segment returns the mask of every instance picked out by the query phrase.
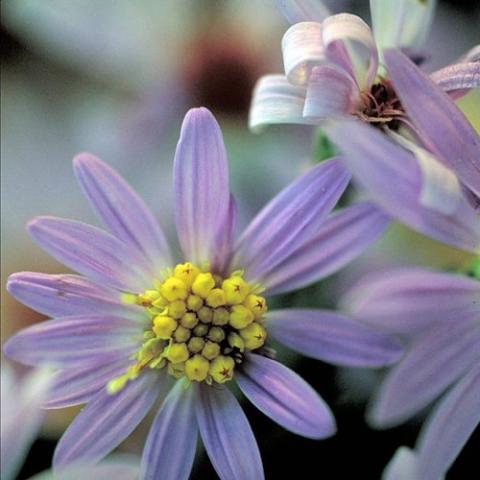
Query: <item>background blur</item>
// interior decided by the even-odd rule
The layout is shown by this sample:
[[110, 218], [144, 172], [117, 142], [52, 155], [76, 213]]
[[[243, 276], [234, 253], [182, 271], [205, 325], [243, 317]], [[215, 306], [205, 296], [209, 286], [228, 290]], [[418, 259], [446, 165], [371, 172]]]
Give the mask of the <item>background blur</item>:
[[[1, 274], [2, 296], [1, 330], [2, 342], [17, 330], [43, 318], [5, 294], [4, 286], [9, 273], [26, 270], [62, 273], [66, 269], [49, 258], [28, 238], [24, 226], [31, 217], [47, 213], [97, 223], [76, 185], [70, 161], [77, 152], [89, 150], [118, 169], [149, 204], [174, 242], [171, 202], [171, 167], [182, 118], [189, 108], [204, 105], [213, 111], [222, 126], [230, 161], [232, 188], [239, 202], [240, 226], [244, 225], [259, 208], [310, 163], [312, 131], [309, 127], [275, 126], [260, 135], [252, 135], [246, 127], [251, 92], [257, 78], [262, 74], [282, 71], [280, 39], [288, 26], [269, 0], [5, 0], [1, 2], [1, 53], [2, 71], [1, 94], [2, 270]], [[383, 432], [370, 430], [362, 420], [366, 401], [383, 372], [339, 370], [316, 361], [300, 359], [285, 351], [279, 355], [295, 365], [298, 372], [322, 394], [335, 411], [340, 433], [332, 439], [318, 443], [285, 432], [245, 402], [245, 408], [259, 443], [268, 479], [282, 478], [301, 469], [317, 473], [324, 478], [349, 478], [354, 475], [376, 480], [399, 444], [414, 445], [419, 423]], [[413, 263], [451, 268], [465, 264], [470, 258], [454, 250], [434, 243], [399, 226], [392, 226], [386, 236], [357, 261], [335, 277], [277, 301], [286, 305], [334, 307], [339, 295], [363, 272], [387, 265]], [[432, 58], [425, 68], [432, 70], [451, 62], [480, 40], [480, 1], [441, 1], [426, 48]], [[49, 412], [39, 440], [34, 444], [20, 479], [49, 467], [56, 440], [76, 412], [75, 409]], [[474, 461], [474, 444], [479, 445], [480, 435], [477, 431], [450, 472], [448, 479], [469, 479]], [[350, 11], [369, 21], [368, 0], [326, 2], [334, 12]], [[200, 455], [192, 477], [198, 479], [217, 478], [208, 461]], [[126, 451], [141, 452], [145, 430], [142, 426], [121, 448]], [[470, 110], [480, 97], [463, 100]]]

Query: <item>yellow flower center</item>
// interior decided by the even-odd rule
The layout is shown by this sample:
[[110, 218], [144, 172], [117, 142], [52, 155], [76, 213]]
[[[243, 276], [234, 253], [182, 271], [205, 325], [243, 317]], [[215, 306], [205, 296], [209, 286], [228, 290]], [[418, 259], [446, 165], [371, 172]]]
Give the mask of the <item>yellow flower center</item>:
[[144, 368], [157, 369], [166, 368], [168, 373], [177, 378], [185, 377], [189, 380], [210, 384], [214, 382], [223, 383], [232, 379], [236, 365], [242, 363], [245, 351], [257, 350], [264, 345], [266, 337], [263, 317], [267, 310], [266, 299], [258, 294], [261, 289], [258, 285], [252, 285], [246, 282], [241, 271], [234, 272], [227, 278], [205, 271], [190, 263], [178, 264], [162, 282], [156, 282], [155, 287], [135, 296], [125, 296], [126, 300], [146, 308], [152, 322], [144, 334], [144, 342], [135, 356], [136, 363], [129, 368], [126, 373], [110, 381], [108, 385], [109, 392], [114, 393], [122, 389], [126, 382], [136, 378]]

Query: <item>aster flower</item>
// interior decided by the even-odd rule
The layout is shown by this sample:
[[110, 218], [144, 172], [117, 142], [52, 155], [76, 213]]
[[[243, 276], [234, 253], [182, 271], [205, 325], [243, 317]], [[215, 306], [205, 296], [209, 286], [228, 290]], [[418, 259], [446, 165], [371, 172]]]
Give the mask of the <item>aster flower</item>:
[[[292, 25], [283, 38], [283, 50], [286, 76], [267, 76], [260, 80], [255, 91], [251, 110], [250, 125], [254, 130], [265, 123], [300, 123], [321, 124], [327, 134], [344, 154], [346, 162], [354, 177], [385, 212], [420, 232], [456, 247], [476, 252], [480, 245], [480, 228], [478, 218], [471, 209], [479, 206], [478, 193], [480, 178], [480, 138], [445, 91], [456, 99], [480, 83], [480, 66], [477, 49], [472, 49], [456, 64], [436, 72], [429, 78], [400, 52], [383, 48], [392, 46], [415, 47], [422, 39], [432, 15], [434, 2], [396, 2], [396, 8], [387, 9], [384, 2], [371, 1], [371, 7], [377, 44], [369, 26], [358, 17], [348, 14], [333, 15], [320, 22], [303, 22]], [[309, 15], [322, 16], [308, 1], [283, 4], [287, 18], [295, 21]], [[374, 132], [361, 127], [360, 122], [376, 126], [390, 137], [390, 143]], [[386, 67], [379, 64], [379, 51]], [[364, 56], [354, 45], [363, 47]], [[403, 148], [395, 148], [391, 143], [396, 143]], [[399, 158], [411, 158], [403, 163]]]
[[[272, 200], [251, 222], [234, 246], [235, 204], [229, 192], [227, 159], [220, 130], [213, 116], [205, 109], [195, 109], [186, 114], [174, 163], [175, 219], [184, 261], [174, 262], [163, 233], [146, 206], [117, 173], [95, 157], [84, 153], [74, 160], [76, 175], [87, 197], [110, 232], [70, 220], [42, 216], [29, 224], [29, 233], [51, 255], [82, 275], [48, 275], [26, 272], [10, 276], [8, 291], [27, 305], [55, 319], [17, 333], [4, 347], [7, 355], [29, 365], [47, 359], [60, 369], [46, 406], [52, 408], [88, 403], [60, 439], [53, 459], [56, 469], [75, 461], [96, 462], [106, 455], [134, 430], [161, 394], [166, 396], [146, 440], [140, 478], [187, 479], [193, 462], [198, 432], [220, 478], [262, 479], [263, 470], [255, 438], [237, 400], [227, 387], [234, 377], [242, 391], [261, 411], [287, 429], [310, 438], [326, 438], [335, 432], [335, 421], [327, 405], [299, 376], [275, 360], [267, 342], [270, 336], [307, 355], [339, 365], [378, 366], [396, 362], [403, 350], [391, 337], [333, 312], [317, 310], [280, 310], [267, 313], [266, 296], [297, 289], [340, 268], [375, 240], [388, 224], [388, 218], [369, 203], [359, 204], [329, 216], [350, 178], [339, 159], [332, 159], [311, 169]], [[169, 383], [178, 379], [169, 392]]]
[[[384, 49], [398, 47], [410, 52], [423, 41], [430, 24], [436, 1], [423, 2], [408, 0], [389, 2], [372, 0], [371, 7], [375, 35], [367, 24], [359, 16], [343, 13], [329, 16], [320, 21], [323, 11], [318, 11], [308, 2], [285, 2], [284, 8], [287, 19], [295, 22], [284, 35], [282, 45], [285, 75], [266, 75], [258, 81], [253, 96], [249, 122], [252, 129], [257, 130], [266, 125], [280, 123], [320, 124], [325, 119], [341, 116], [353, 116], [376, 126], [396, 130], [403, 125], [411, 126], [405, 110], [392, 84], [394, 75], [383, 64]], [[476, 55], [473, 49], [455, 64], [444, 68], [432, 74], [432, 78], [444, 91], [449, 92], [457, 98], [480, 84], [480, 64], [475, 61]]]
[[476, 279], [457, 274], [443, 273], [417, 268], [405, 268], [366, 276], [344, 299], [344, 306], [351, 315], [369, 325], [380, 327], [403, 336], [408, 342], [407, 351], [400, 363], [391, 370], [384, 381], [369, 413], [370, 420], [375, 426], [386, 427], [396, 425], [409, 419], [449, 389], [432, 412], [423, 428], [416, 447], [418, 479], [435, 480], [447, 471], [480, 421], [480, 282]]
[[43, 368], [35, 369], [28, 373], [22, 378], [18, 377], [6, 361], [2, 361], [1, 374], [1, 429], [0, 434], [1, 440], [0, 463], [2, 480], [9, 480], [14, 479], [20, 468], [30, 447], [37, 435], [45, 413], [39, 408], [47, 396], [48, 389], [51, 383], [52, 376], [48, 369]]

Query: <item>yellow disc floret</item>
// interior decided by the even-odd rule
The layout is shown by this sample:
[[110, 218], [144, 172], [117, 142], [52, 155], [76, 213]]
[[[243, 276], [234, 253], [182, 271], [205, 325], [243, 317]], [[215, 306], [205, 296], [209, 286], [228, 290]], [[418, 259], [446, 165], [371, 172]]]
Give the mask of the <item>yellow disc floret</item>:
[[233, 374], [235, 363], [232, 357], [228, 356], [220, 355], [213, 360], [210, 365], [209, 373], [214, 381], [218, 383], [223, 383], [233, 378]]
[[266, 336], [266, 330], [260, 323], [254, 322], [245, 328], [239, 331], [241, 337], [245, 343], [245, 348], [248, 350], [254, 350], [260, 348], [264, 344]]
[[209, 361], [201, 355], [196, 354], [185, 362], [185, 373], [188, 379], [194, 381], [201, 381], [206, 380], [209, 371], [210, 365]]
[[160, 316], [155, 317], [153, 321], [153, 331], [158, 338], [167, 340], [170, 338], [177, 327], [177, 322], [172, 318], [168, 316], [164, 316], [158, 315]]
[[230, 318], [229, 322], [232, 327], [236, 329], [240, 329], [244, 328], [248, 325], [254, 320], [254, 316], [253, 312], [243, 305], [234, 305], [231, 309]]
[[223, 383], [233, 379], [235, 367], [243, 362], [245, 351], [259, 350], [266, 341], [266, 331], [263, 325], [263, 317], [267, 310], [266, 299], [258, 295], [261, 290], [259, 286], [249, 284], [243, 277], [243, 271], [236, 271], [225, 277], [220, 276], [217, 272], [209, 272], [191, 263], [186, 262], [166, 271], [163, 280], [153, 280], [154, 287], [138, 295], [127, 293], [121, 296], [124, 302], [137, 305], [144, 308], [151, 321], [144, 332], [142, 345], [132, 359], [134, 361], [124, 374], [111, 380], [107, 386], [109, 393], [115, 393], [122, 389], [127, 382], [137, 377], [145, 369], [165, 369], [168, 374], [176, 378], [187, 378], [190, 382]]
[[173, 277], [168, 279], [161, 285], [160, 290], [161, 295], [169, 302], [172, 302], [176, 300], [183, 300], [187, 298], [187, 287], [185, 283], [180, 279]]
[[206, 300], [211, 290], [215, 287], [215, 281], [211, 273], [199, 273], [195, 279], [192, 285], [192, 289], [193, 293]]

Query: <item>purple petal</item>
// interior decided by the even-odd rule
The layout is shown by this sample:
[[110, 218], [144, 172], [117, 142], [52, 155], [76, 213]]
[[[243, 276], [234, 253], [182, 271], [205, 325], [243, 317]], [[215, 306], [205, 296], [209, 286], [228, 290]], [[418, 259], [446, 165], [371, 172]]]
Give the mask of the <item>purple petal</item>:
[[70, 268], [100, 283], [116, 288], [133, 292], [142, 291], [151, 286], [154, 275], [137, 254], [123, 242], [109, 234], [95, 227], [76, 221], [51, 217], [38, 217], [29, 223], [28, 228], [29, 232], [35, 241], [52, 256]]
[[238, 267], [246, 270], [247, 277], [251, 280], [261, 278], [264, 272], [271, 269], [286, 259], [299, 247], [311, 238], [316, 235], [324, 219], [333, 208], [347, 186], [350, 176], [338, 159], [331, 159], [316, 166], [291, 184], [266, 205], [252, 221], [240, 238], [234, 262]]
[[324, 126], [327, 133], [345, 155], [344, 160], [352, 172], [353, 176], [367, 191], [370, 197], [386, 212], [416, 230], [435, 239], [466, 250], [476, 252], [480, 247], [480, 220], [465, 198], [459, 199], [456, 214], [449, 215], [421, 204], [422, 182], [422, 173], [416, 158], [399, 146], [388, 140], [386, 136], [375, 129], [360, 122], [349, 120], [338, 120]]
[[468, 439], [480, 422], [480, 365], [476, 365], [441, 402], [433, 413], [423, 429], [418, 442], [419, 460], [419, 470], [420, 478], [427, 480], [434, 480], [447, 471], [458, 455]]
[[133, 381], [128, 382], [123, 389], [113, 395], [109, 394], [105, 389], [98, 393], [77, 416], [67, 429], [58, 443], [54, 454], [53, 465], [55, 469], [71, 463], [81, 461], [86, 465], [95, 463], [102, 459], [127, 437], [139, 424], [153, 405], [164, 385], [165, 376], [156, 372], [149, 372], [143, 374]]
[[421, 268], [400, 268], [364, 276], [342, 300], [343, 305], [350, 314], [372, 325], [394, 332], [409, 332], [422, 329], [433, 322], [451, 321], [456, 323], [459, 318], [480, 311], [480, 282], [461, 275], [437, 272]]
[[404, 107], [421, 135], [422, 139], [430, 150], [449, 167], [455, 171], [463, 183], [469, 187], [476, 195], [480, 196], [480, 138], [463, 114], [451, 99], [425, 74], [400, 52], [395, 50], [385, 51], [385, 58], [391, 79]]
[[466, 94], [471, 88], [480, 87], [480, 62], [470, 62], [468, 63], [460, 63], [448, 66], [437, 71], [431, 74], [430, 77], [442, 90], [449, 93], [452, 98], [457, 99]]
[[359, 255], [385, 231], [389, 223], [389, 218], [368, 201], [345, 209], [333, 215], [326, 220], [317, 235], [302, 245], [283, 262], [264, 274], [261, 281], [268, 291], [268, 295], [273, 295], [300, 288], [314, 281], [325, 277], [343, 267]]
[[4, 352], [9, 357], [27, 365], [35, 365], [44, 362], [61, 365], [79, 365], [90, 362], [93, 358], [115, 359], [128, 357], [137, 346], [142, 339], [142, 331], [141, 324], [119, 317], [100, 315], [66, 317], [43, 322], [22, 330], [9, 339], [4, 346]]
[[219, 477], [223, 479], [242, 480], [264, 480], [263, 468], [256, 440], [246, 417], [234, 396], [227, 388], [220, 386], [215, 388], [204, 384], [196, 385], [198, 395], [196, 403], [197, 420], [203, 442], [210, 459]]
[[280, 12], [287, 20], [291, 25], [301, 22], [310, 21], [321, 22], [330, 14], [329, 10], [325, 7], [321, 1], [317, 0], [275, 0], [275, 5]]
[[226, 269], [230, 261], [233, 250], [234, 239], [237, 216], [237, 209], [236, 202], [232, 194], [230, 197], [229, 210], [227, 215], [227, 219], [218, 233], [218, 237], [216, 241], [217, 249], [213, 256], [212, 263], [212, 270], [223, 273]]
[[230, 200], [227, 157], [220, 127], [211, 113], [206, 108], [190, 109], [184, 120], [175, 156], [174, 171], [175, 203], [175, 217], [179, 239], [185, 258], [190, 261], [200, 263], [211, 259], [217, 248], [216, 241], [220, 230], [228, 220], [228, 213]]
[[400, 343], [392, 337], [337, 313], [323, 310], [286, 309], [273, 311], [268, 314], [268, 323], [267, 328], [269, 335], [289, 347], [307, 356], [338, 365], [361, 367], [376, 367], [396, 363], [404, 352]]
[[33, 309], [45, 315], [52, 317], [88, 314], [96, 314], [119, 315], [133, 319], [143, 318], [143, 313], [142, 309], [133, 305], [128, 305], [121, 301], [119, 292], [95, 283], [81, 276], [64, 274], [54, 275], [31, 272], [14, 273], [8, 278], [7, 291], [18, 300]]
[[369, 415], [373, 423], [383, 427], [387, 427], [401, 423], [412, 416], [426, 406], [464, 373], [476, 361], [480, 360], [480, 326], [463, 322], [457, 325], [448, 325], [431, 330], [415, 339], [401, 363], [394, 368], [383, 383], [377, 399]]
[[74, 168], [78, 180], [91, 205], [112, 234], [140, 252], [154, 268], [155, 272], [159, 272], [171, 265], [171, 258], [167, 241], [164, 234], [150, 211], [142, 200], [119, 174], [108, 165], [92, 155], [84, 153], [77, 156], [74, 160]]
[[354, 79], [347, 73], [343, 70], [333, 65], [323, 65], [314, 68], [310, 77], [308, 84], [303, 113], [304, 117], [319, 119], [351, 113], [360, 101], [360, 93]]
[[253, 404], [266, 415], [285, 428], [297, 434], [310, 438], [320, 439], [329, 437], [335, 434], [336, 430], [335, 420], [329, 408], [317, 393], [299, 376], [291, 370], [278, 362], [259, 355], [248, 355], [245, 362], [236, 374], [237, 381], [242, 391]]
[[99, 362], [90, 362], [89, 366], [70, 367], [55, 374], [54, 379], [47, 398], [44, 404], [44, 408], [64, 408], [69, 406], [87, 403], [94, 395], [105, 387], [109, 381], [124, 373], [128, 367], [130, 363], [128, 356], [118, 360], [112, 361], [110, 360], [103, 364]]
[[316, 123], [316, 120], [303, 117], [303, 112], [305, 100], [306, 90], [303, 86], [292, 85], [284, 75], [266, 75], [259, 79], [254, 89], [251, 106], [249, 114], [249, 128], [256, 133], [260, 132], [264, 126], [271, 124], [309, 124]]
[[193, 464], [197, 440], [197, 428], [194, 404], [194, 389], [190, 386], [186, 386], [184, 381], [178, 381], [164, 401], [150, 429], [143, 454], [140, 478], [147, 480], [153, 480], [161, 478], [163, 480], [188, 480]]

